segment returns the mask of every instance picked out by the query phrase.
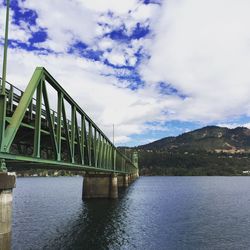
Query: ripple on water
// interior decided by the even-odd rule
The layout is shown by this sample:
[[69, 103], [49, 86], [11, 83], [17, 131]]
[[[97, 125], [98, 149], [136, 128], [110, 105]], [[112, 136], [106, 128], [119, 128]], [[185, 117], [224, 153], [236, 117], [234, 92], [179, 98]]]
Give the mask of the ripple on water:
[[128, 189], [122, 192], [118, 200], [92, 200], [81, 202], [82, 177], [36, 178], [17, 178], [17, 187], [14, 191], [13, 218], [13, 249], [23, 250], [30, 249], [34, 250], [39, 249], [115, 249], [248, 249], [250, 242], [250, 219], [249, 215], [250, 199], [250, 177], [142, 177], [131, 185]]

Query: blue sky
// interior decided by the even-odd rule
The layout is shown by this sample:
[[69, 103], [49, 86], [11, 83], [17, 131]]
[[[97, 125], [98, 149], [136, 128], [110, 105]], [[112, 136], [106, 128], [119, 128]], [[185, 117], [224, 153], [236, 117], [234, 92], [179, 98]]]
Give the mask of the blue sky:
[[[25, 88], [36, 66], [45, 66], [53, 75], [108, 136], [112, 136], [112, 124], [115, 124], [116, 145], [138, 145], [168, 136], [177, 135], [203, 126], [215, 124], [229, 127], [242, 126], [249, 126], [250, 102], [250, 79], [249, 75], [250, 57], [249, 29], [248, 24], [250, 20], [247, 10], [250, 6], [246, 1], [221, 0], [220, 2], [213, 0], [180, 0], [159, 1], [119, 0], [71, 0], [38, 1], [30, 0], [11, 0], [11, 18], [9, 43], [8, 80], [21, 88]], [[0, 45], [3, 46], [3, 29], [5, 9], [4, 1], [0, 0]]]

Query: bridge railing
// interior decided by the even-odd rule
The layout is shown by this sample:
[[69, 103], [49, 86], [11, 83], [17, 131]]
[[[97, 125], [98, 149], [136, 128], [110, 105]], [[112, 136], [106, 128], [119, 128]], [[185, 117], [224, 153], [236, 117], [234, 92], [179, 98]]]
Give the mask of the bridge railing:
[[[39, 165], [39, 169], [43, 165], [56, 166], [60, 165], [66, 168], [100, 171], [104, 171], [128, 173], [136, 172], [137, 168], [133, 162], [125, 155], [119, 151], [93, 121], [70, 96], [48, 72], [45, 68], [37, 67], [25, 91], [24, 92], [9, 83], [6, 86], [7, 103], [6, 120], [6, 125], [2, 136], [0, 158], [4, 158], [14, 165], [21, 161], [26, 162], [32, 165]], [[57, 97], [53, 97], [56, 101], [56, 111], [51, 108], [51, 101], [47, 91], [48, 85], [57, 93]], [[26, 144], [29, 148], [28, 153], [19, 152], [17, 149]]]

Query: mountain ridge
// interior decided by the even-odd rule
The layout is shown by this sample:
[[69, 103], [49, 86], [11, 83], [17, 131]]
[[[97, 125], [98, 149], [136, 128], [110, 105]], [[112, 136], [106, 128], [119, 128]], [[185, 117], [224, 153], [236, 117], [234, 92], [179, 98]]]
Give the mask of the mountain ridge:
[[172, 136], [163, 138], [147, 144], [141, 145], [136, 147], [137, 149], [148, 150], [185, 150], [189, 151], [198, 150], [211, 151], [215, 152], [222, 151], [226, 152], [227, 151], [232, 153], [233, 151], [237, 152], [238, 151], [250, 152], [250, 129], [243, 127], [238, 127], [231, 129], [226, 127], [214, 126], [207, 126], [176, 136]]

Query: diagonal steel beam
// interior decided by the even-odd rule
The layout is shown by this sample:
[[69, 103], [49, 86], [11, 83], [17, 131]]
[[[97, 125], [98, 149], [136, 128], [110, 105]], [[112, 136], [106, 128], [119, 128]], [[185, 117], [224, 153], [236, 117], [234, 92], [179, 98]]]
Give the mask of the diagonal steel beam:
[[35, 91], [40, 81], [43, 74], [43, 68], [39, 67], [37, 67], [21, 99], [19, 104], [10, 120], [9, 125], [7, 126], [1, 147], [1, 151], [4, 152], [9, 152], [10, 148], [11, 145], [19, 128], [24, 116], [31, 101], [33, 97]]
[[43, 97], [45, 105], [46, 112], [46, 116], [48, 121], [49, 128], [51, 139], [52, 145], [54, 152], [55, 158], [57, 161], [58, 157], [58, 148], [56, 136], [55, 132], [54, 127], [52, 116], [50, 112], [51, 110], [50, 108], [48, 95], [45, 82], [43, 84]]

